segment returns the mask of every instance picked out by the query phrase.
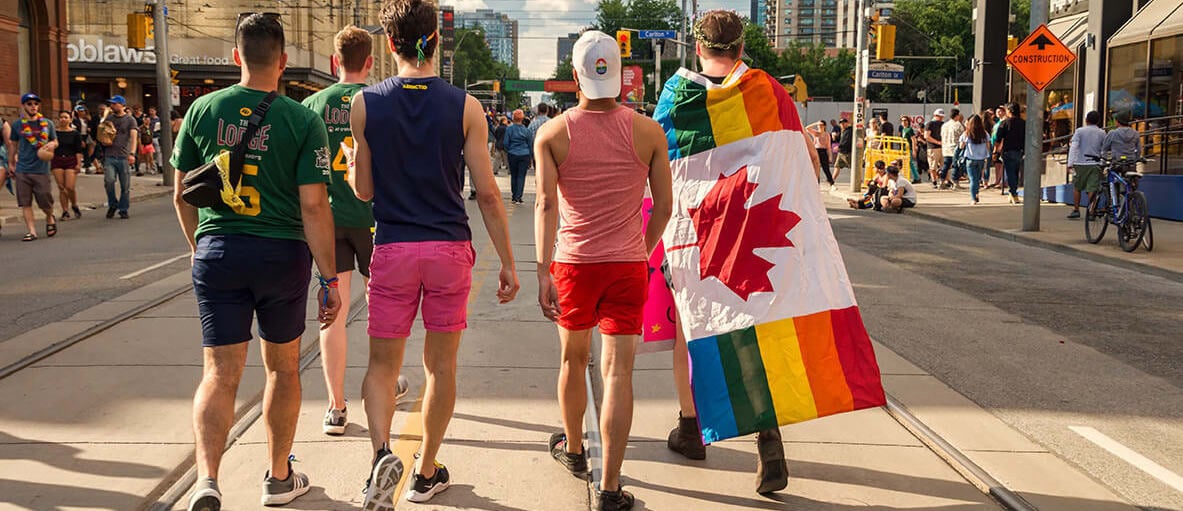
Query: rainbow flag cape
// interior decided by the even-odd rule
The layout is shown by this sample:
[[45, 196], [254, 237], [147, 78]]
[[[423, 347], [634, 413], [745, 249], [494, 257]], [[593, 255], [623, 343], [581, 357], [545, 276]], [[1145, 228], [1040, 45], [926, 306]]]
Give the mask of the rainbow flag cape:
[[821, 199], [797, 108], [782, 86], [766, 73], [740, 64], [720, 85], [683, 68], [666, 83], [654, 116], [667, 133], [674, 180], [674, 214], [663, 238], [678, 313], [690, 353], [694, 397], [704, 441], [708, 443], [828, 415], [884, 405], [885, 399], [878, 366]]

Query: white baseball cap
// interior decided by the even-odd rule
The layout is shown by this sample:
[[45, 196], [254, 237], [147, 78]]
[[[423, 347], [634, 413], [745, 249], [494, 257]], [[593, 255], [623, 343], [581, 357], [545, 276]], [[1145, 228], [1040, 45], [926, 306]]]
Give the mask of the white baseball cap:
[[572, 65], [578, 76], [578, 84], [583, 95], [589, 99], [619, 98], [621, 91], [621, 66], [620, 51], [615, 39], [602, 32], [592, 30], [584, 33], [575, 43], [572, 56]]
[[946, 115], [945, 111], [939, 108], [934, 111], [933, 116], [945, 117]]

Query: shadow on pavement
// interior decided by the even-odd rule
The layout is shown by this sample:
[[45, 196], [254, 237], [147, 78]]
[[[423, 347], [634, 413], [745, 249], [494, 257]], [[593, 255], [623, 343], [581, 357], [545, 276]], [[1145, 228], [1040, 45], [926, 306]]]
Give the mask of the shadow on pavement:
[[[0, 460], [28, 460], [46, 464], [66, 471], [79, 472], [111, 477], [147, 479], [156, 479], [165, 476], [166, 472], [158, 467], [144, 464], [80, 458], [81, 449], [65, 444], [28, 441], [0, 431]], [[7, 453], [20, 446], [28, 446], [30, 456], [14, 456]], [[0, 495], [7, 492], [0, 491]]]

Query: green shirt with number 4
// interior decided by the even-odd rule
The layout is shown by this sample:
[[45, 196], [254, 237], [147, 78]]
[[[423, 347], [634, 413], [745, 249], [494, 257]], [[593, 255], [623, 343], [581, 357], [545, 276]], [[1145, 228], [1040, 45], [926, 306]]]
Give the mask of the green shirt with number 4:
[[[239, 194], [248, 207], [238, 214], [225, 204], [199, 209], [198, 238], [206, 234], [243, 234], [269, 238], [303, 240], [304, 236], [299, 193], [299, 186], [331, 182], [330, 153], [325, 125], [321, 118], [290, 98], [280, 96], [275, 99], [253, 138], [248, 144]], [[211, 161], [223, 150], [231, 151], [245, 134], [251, 113], [266, 96], [266, 92], [235, 85], [198, 98], [184, 117], [171, 159], [173, 166], [183, 172], [194, 170]]]
[[323, 119], [327, 129], [330, 152], [335, 155], [332, 161], [332, 181], [328, 188], [335, 224], [340, 227], [369, 228], [373, 227], [375, 222], [371, 202], [358, 200], [347, 180], [348, 167], [341, 145], [345, 141], [352, 146], [352, 136], [349, 116], [352, 96], [364, 88], [365, 84], [337, 83], [305, 99], [302, 104]]

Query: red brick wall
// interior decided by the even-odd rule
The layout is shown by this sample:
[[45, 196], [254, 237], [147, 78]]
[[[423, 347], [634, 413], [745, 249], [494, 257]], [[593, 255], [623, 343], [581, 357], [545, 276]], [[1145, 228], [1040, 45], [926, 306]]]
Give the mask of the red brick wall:
[[[66, 57], [66, 44], [68, 33], [66, 25], [66, 0], [29, 0], [34, 21], [37, 25], [32, 28], [33, 45], [31, 59], [37, 63], [36, 72], [32, 77], [32, 86], [46, 103], [42, 111], [54, 111], [69, 107], [68, 71]], [[20, 95], [27, 91], [19, 91], [20, 82], [18, 68], [18, 39], [19, 21], [17, 17], [19, 0], [0, 0], [0, 36], [0, 70], [13, 70], [0, 73], [0, 115], [11, 117], [18, 113]]]

